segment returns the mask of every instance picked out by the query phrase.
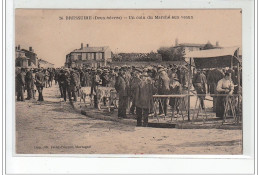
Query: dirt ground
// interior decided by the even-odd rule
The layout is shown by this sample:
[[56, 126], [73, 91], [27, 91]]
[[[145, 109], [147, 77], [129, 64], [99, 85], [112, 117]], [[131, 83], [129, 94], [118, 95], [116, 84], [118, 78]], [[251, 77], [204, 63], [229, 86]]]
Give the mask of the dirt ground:
[[189, 129], [157, 128], [148, 128], [132, 126], [110, 121], [98, 120], [84, 116], [74, 111], [69, 102], [63, 102], [59, 97], [58, 86], [54, 85], [50, 88], [45, 88], [43, 92], [45, 101], [40, 103], [34, 100], [23, 102], [16, 102], [16, 153], [19, 154], [242, 154], [242, 130], [203, 129]]

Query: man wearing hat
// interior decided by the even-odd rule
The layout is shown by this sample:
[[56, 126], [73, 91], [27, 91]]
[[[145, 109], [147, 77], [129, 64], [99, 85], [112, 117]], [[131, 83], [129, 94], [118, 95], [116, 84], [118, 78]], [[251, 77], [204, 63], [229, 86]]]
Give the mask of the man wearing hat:
[[60, 79], [60, 83], [62, 87], [63, 96], [65, 103], [67, 99], [67, 93], [69, 97], [69, 101], [71, 99], [70, 86], [70, 73], [68, 68], [65, 68], [63, 72], [61, 72]]
[[197, 94], [199, 94], [198, 98], [200, 99], [200, 103], [203, 110], [205, 107], [204, 102], [207, 90], [206, 91], [207, 83], [206, 77], [201, 70], [197, 70], [197, 74], [196, 71], [192, 80], [192, 84], [193, 84], [195, 91], [196, 89]]
[[130, 108], [130, 114], [134, 114], [136, 106], [135, 104], [136, 102], [136, 90], [138, 86], [138, 83], [141, 81], [140, 76], [142, 72], [141, 69], [137, 68], [134, 68], [133, 71], [133, 76], [131, 77], [130, 84], [130, 99], [132, 103], [132, 104]]
[[91, 90], [91, 95], [95, 94], [94, 95], [94, 107], [97, 108], [98, 108], [97, 94], [96, 96], [98, 85], [99, 87], [102, 83], [102, 81], [100, 77], [101, 73], [101, 69], [96, 69], [98, 70], [94, 70], [93, 73], [92, 81]]
[[[176, 95], [177, 94], [181, 94], [182, 88], [182, 87], [179, 81], [178, 77], [176, 73], [172, 73], [170, 76], [170, 84], [169, 82], [170, 90], [170, 94]], [[174, 97], [175, 98], [170, 98], [169, 101], [169, 105], [171, 106], [172, 110], [172, 116], [174, 119], [174, 110], [176, 109], [178, 115], [179, 112], [180, 98]]]
[[24, 101], [24, 95], [25, 79], [25, 69], [23, 68], [21, 68], [21, 71], [17, 74], [16, 79], [17, 96], [17, 101]]
[[86, 83], [85, 83], [87, 87], [91, 87], [91, 83], [92, 79], [91, 76], [92, 78], [91, 73], [91, 68], [87, 68], [86, 72], [85, 73], [85, 79]]
[[103, 73], [101, 74], [102, 86], [104, 87], [108, 87], [110, 79], [109, 77], [109, 73], [108, 69], [104, 69]]
[[61, 98], [65, 98], [62, 96], [64, 96], [63, 93], [63, 81], [61, 81], [62, 79], [62, 74], [64, 74], [64, 69], [60, 69], [56, 71], [56, 80], [58, 83], [61, 96]]
[[147, 73], [148, 69], [144, 69], [143, 73], [142, 73], [140, 81], [138, 82], [137, 83], [135, 98], [136, 111], [137, 117], [137, 126], [142, 126], [147, 127], [148, 125], [148, 116], [150, 112], [151, 114], [153, 107], [153, 101], [154, 87], [154, 83]]
[[[102, 86], [104, 87], [108, 87], [111, 80], [110, 81], [109, 73], [108, 69], [105, 68], [103, 71], [103, 73], [101, 75]], [[108, 97], [104, 97], [103, 100], [104, 105], [106, 106], [106, 98]]]
[[[168, 75], [165, 70], [163, 66], [159, 66], [158, 71], [158, 76], [156, 80], [156, 85], [157, 91], [159, 95], [168, 95], [169, 93], [170, 88], [169, 87], [169, 80], [170, 82]], [[162, 98], [161, 102], [159, 104], [159, 115], [160, 115], [164, 114], [166, 117], [167, 113], [167, 98]]]
[[76, 70], [73, 70], [69, 73], [71, 73], [70, 76], [70, 91], [73, 98], [76, 103], [77, 100], [77, 96], [80, 86], [80, 79], [79, 75]]
[[33, 70], [29, 69], [28, 70], [25, 77], [26, 87], [27, 92], [27, 96], [26, 100], [30, 100], [33, 96], [33, 91], [32, 93], [34, 84], [32, 71]]
[[45, 73], [44, 75], [43, 70], [41, 67], [39, 70], [35, 75], [35, 84], [37, 88], [39, 96], [38, 97], [38, 101], [44, 101], [43, 96], [43, 89], [45, 85]]
[[119, 71], [119, 73], [116, 81], [115, 88], [119, 95], [119, 101], [118, 114], [118, 118], [127, 118], [126, 113], [127, 105], [128, 101], [127, 96], [128, 98], [128, 92], [127, 94], [128, 88], [128, 84], [125, 75], [125, 70], [123, 66]]

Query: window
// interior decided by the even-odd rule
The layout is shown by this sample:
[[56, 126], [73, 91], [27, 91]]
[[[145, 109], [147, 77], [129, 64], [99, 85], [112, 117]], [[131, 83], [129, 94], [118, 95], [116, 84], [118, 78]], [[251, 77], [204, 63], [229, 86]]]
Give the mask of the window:
[[78, 60], [82, 60], [82, 55], [78, 55]]
[[87, 60], [87, 54], [86, 53], [82, 53], [82, 60]]

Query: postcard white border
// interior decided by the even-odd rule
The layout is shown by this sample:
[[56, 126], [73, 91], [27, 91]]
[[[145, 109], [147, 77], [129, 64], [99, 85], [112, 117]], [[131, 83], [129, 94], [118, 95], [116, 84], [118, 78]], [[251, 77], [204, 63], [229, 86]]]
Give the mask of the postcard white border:
[[[254, 67], [254, 0], [208, 0], [179, 0], [175, 1], [165, 0], [91, 0], [31, 0], [6, 0], [6, 7], [6, 78], [6, 97], [13, 97], [11, 98], [6, 98], [6, 170], [7, 174], [36, 173], [46, 174], [47, 173], [64, 173], [83, 174], [117, 173], [121, 174], [125, 173], [129, 174], [138, 173], [150, 173], [161, 174], [165, 173], [188, 174], [224, 174], [250, 174], [254, 173], [254, 128], [256, 123], [254, 123]], [[56, 9], [58, 8], [67, 9], [145, 9], [202, 9], [206, 8], [211, 9], [232, 9], [230, 8], [242, 9], [243, 19], [242, 35], [243, 47], [243, 102], [244, 106], [243, 141], [244, 155], [240, 156], [216, 156], [212, 155], [208, 156], [196, 155], [189, 156], [175, 155], [149, 155], [142, 158], [144, 156], [136, 156], [136, 158], [126, 158], [130, 155], [52, 155], [52, 157], [41, 157], [47, 155], [34, 155], [18, 156], [14, 154], [14, 137], [15, 127], [14, 105], [15, 101], [13, 92], [14, 86], [14, 82], [12, 78], [14, 74], [14, 61], [13, 57], [14, 51], [14, 8], [40, 8]]]

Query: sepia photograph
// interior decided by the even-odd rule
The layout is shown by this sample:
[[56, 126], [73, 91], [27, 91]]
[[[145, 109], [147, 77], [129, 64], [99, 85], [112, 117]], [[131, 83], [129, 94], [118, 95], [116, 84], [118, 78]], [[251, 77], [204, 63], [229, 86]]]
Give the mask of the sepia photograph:
[[242, 58], [242, 9], [139, 9], [119, 9], [115, 10], [103, 9], [23, 9], [16, 8], [14, 16], [14, 37], [15, 73], [12, 78], [15, 85], [15, 151], [16, 155], [29, 154], [106, 154], [149, 155], [243, 155], [243, 131]]

